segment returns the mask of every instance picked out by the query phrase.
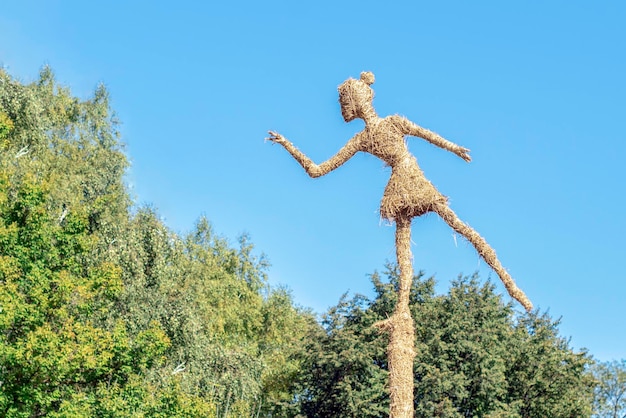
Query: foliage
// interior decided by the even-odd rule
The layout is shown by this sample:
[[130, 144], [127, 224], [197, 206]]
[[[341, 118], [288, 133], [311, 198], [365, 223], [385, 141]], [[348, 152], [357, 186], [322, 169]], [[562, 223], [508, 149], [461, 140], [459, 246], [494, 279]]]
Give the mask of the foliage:
[[[11, 130], [13, 129], [13, 123], [6, 113], [2, 112], [0, 112], [0, 140], [2, 140], [6, 138]], [[3, 147], [8, 147], [9, 143], [10, 142], [6, 141], [7, 142], [2, 144]]]
[[158, 362], [169, 344], [167, 337], [160, 328], [153, 326], [131, 339], [121, 321], [108, 328], [101, 326], [102, 317], [109, 311], [122, 289], [119, 267], [106, 262], [86, 269], [79, 261], [92, 244], [87, 233], [88, 225], [87, 219], [79, 214], [72, 213], [60, 224], [51, 219], [46, 210], [48, 194], [44, 188], [27, 181], [20, 185], [14, 198], [7, 196], [6, 172], [0, 173], [3, 179], [0, 195], [0, 284], [0, 364], [1, 376], [0, 409], [4, 416], [17, 416], [45, 415], [56, 410], [62, 402], [103, 382], [124, 385], [130, 377]]
[[593, 373], [598, 382], [595, 390], [594, 417], [603, 418], [622, 418], [626, 417], [626, 360], [596, 363], [592, 368]]
[[201, 219], [193, 232], [182, 238], [171, 232], [150, 208], [132, 210], [123, 177], [128, 163], [119, 140], [118, 122], [110, 107], [108, 91], [100, 85], [89, 100], [80, 100], [56, 82], [50, 68], [43, 68], [38, 81], [24, 85], [0, 69], [0, 416], [109, 416], [114, 417], [239, 416], [277, 413], [291, 400], [301, 344], [307, 328], [315, 325], [311, 315], [295, 307], [285, 289], [270, 290], [265, 276], [266, 260], [255, 255], [248, 237], [242, 237], [236, 249], [214, 234], [207, 220]]
[[231, 248], [225, 240], [216, 236], [207, 220], [201, 218], [194, 231], [182, 239], [171, 233], [162, 225], [153, 211], [142, 208], [129, 224], [129, 230], [125, 235], [128, 241], [118, 249], [120, 262], [126, 275], [127, 291], [121, 296], [117, 309], [135, 328], [141, 329], [152, 321], [160, 322], [172, 344], [167, 353], [167, 361], [162, 373], [180, 369], [183, 376], [181, 387], [188, 393], [214, 401], [218, 406], [217, 413], [222, 416], [234, 413], [233, 408], [243, 411], [271, 411], [291, 397], [291, 382], [298, 367], [296, 355], [307, 327], [311, 326], [311, 317], [294, 307], [290, 295], [284, 289], [268, 290], [265, 277], [265, 259], [253, 256], [253, 248], [245, 236], [241, 238], [238, 249]]
[[[493, 284], [478, 285], [477, 277], [456, 279], [447, 295], [434, 295], [434, 280], [419, 276], [415, 278], [411, 295], [411, 305], [416, 322], [415, 397], [416, 417], [573, 417], [590, 416], [594, 381], [584, 369], [592, 361], [586, 353], [574, 353], [557, 332], [558, 323], [536, 313], [519, 316], [495, 294]], [[349, 301], [344, 299], [325, 316], [324, 324], [325, 330], [309, 340], [308, 350], [303, 366], [302, 389], [299, 401], [305, 414], [312, 417], [384, 416], [387, 406], [384, 391], [386, 363], [384, 338], [377, 335], [371, 325], [393, 313], [398, 276], [395, 266], [389, 266], [387, 273], [389, 281], [383, 282], [377, 273], [371, 277], [377, 295], [373, 301], [359, 295]]]
[[366, 299], [358, 296], [348, 301], [344, 296], [341, 301], [324, 316], [322, 323], [325, 329], [313, 329], [308, 339], [307, 352], [303, 372], [301, 403], [302, 412], [309, 417], [380, 417], [388, 414], [388, 394], [385, 383], [387, 373], [383, 369], [385, 362], [385, 341], [371, 325], [379, 318], [370, 310], [365, 309]]

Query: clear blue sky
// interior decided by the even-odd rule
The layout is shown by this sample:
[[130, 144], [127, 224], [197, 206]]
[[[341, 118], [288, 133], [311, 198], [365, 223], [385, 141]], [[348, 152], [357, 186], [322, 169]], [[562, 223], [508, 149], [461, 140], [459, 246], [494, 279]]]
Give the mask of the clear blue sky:
[[[10, 73], [26, 82], [34, 80], [42, 64], [50, 64], [62, 83], [86, 99], [100, 81], [109, 87], [132, 164], [128, 179], [138, 204], [152, 203], [175, 232], [189, 231], [199, 216], [205, 214], [218, 232], [233, 241], [244, 231], [271, 260], [270, 281], [292, 288], [296, 302], [320, 312], [334, 304], [345, 291], [372, 294], [367, 275], [394, 258], [393, 227], [381, 223], [377, 210], [389, 173], [382, 163], [369, 155], [359, 155], [328, 177], [311, 180], [284, 150], [264, 141], [268, 128], [282, 133], [318, 163], [334, 154], [363, 124], [359, 121], [346, 124], [340, 116], [336, 86], [366, 69], [376, 73], [374, 105], [381, 116], [398, 113], [470, 149], [474, 161], [467, 163], [414, 137], [408, 143], [428, 178], [450, 199], [451, 207], [495, 248], [501, 260], [537, 307], [562, 320], [561, 331], [577, 348], [585, 347], [600, 360], [626, 358], [626, 251], [625, 170], [626, 140], [626, 3], [618, 1], [592, 2], [575, 1], [525, 2], [479, 1], [402, 2], [356, 1], [280, 2], [38, 1], [23, 0], [3, 3], [0, 15], [0, 60]], [[479, 271], [483, 279], [496, 279], [471, 246], [453, 232], [434, 214], [413, 221], [414, 266], [439, 279], [438, 291], [446, 291], [452, 278]]]

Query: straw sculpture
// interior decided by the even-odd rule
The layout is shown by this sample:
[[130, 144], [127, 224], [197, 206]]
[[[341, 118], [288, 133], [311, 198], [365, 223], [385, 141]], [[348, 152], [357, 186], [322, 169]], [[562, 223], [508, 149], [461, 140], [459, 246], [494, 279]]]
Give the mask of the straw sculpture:
[[413, 402], [413, 365], [415, 340], [413, 320], [409, 308], [409, 297], [413, 277], [412, 258], [410, 248], [412, 218], [431, 212], [436, 213], [455, 231], [466, 238], [490, 267], [498, 274], [509, 294], [528, 311], [532, 311], [532, 304], [500, 263], [495, 252], [479, 234], [459, 219], [448, 206], [447, 198], [443, 195], [426, 179], [415, 158], [410, 153], [405, 142], [405, 136], [419, 137], [458, 156], [467, 162], [471, 161], [468, 149], [448, 141], [437, 134], [421, 127], [403, 117], [395, 115], [382, 118], [377, 115], [372, 104], [374, 93], [370, 86], [374, 83], [374, 75], [370, 72], [362, 72], [359, 80], [350, 78], [338, 87], [342, 116], [347, 123], [357, 118], [364, 119], [366, 128], [351, 138], [337, 154], [321, 164], [316, 164], [279, 133], [270, 131], [268, 140], [281, 145], [294, 157], [312, 178], [323, 176], [343, 164], [359, 151], [374, 155], [391, 167], [391, 177], [385, 189], [380, 208], [381, 217], [396, 223], [396, 251], [400, 274], [397, 305], [391, 317], [374, 325], [389, 334], [388, 356], [390, 400], [390, 417], [412, 417], [414, 409]]

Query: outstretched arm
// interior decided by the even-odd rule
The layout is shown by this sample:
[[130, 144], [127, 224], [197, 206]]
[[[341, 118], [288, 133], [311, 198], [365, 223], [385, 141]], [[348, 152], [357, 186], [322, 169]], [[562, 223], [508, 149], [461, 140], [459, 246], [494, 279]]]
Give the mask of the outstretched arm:
[[266, 138], [275, 143], [282, 145], [300, 164], [304, 168], [308, 175], [314, 178], [322, 176], [337, 168], [351, 158], [359, 150], [357, 137], [352, 138], [337, 154], [319, 165], [316, 164], [298, 149], [288, 140], [281, 135], [272, 131], [269, 131], [270, 138]]
[[449, 141], [435, 133], [416, 124], [403, 117], [397, 116], [397, 119], [401, 126], [404, 134], [419, 137], [441, 148], [449, 151], [455, 154], [467, 162], [471, 161], [471, 158], [469, 154], [469, 149], [460, 146], [450, 141]]

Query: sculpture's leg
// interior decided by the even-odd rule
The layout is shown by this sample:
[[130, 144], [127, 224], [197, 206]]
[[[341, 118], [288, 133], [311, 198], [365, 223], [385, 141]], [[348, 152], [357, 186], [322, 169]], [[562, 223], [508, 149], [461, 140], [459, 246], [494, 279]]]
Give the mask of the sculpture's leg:
[[459, 219], [456, 215], [449, 207], [442, 205], [437, 205], [434, 210], [452, 229], [466, 238], [476, 249], [479, 254], [492, 269], [497, 273], [511, 297], [520, 302], [527, 311], [531, 311], [533, 308], [532, 304], [521, 289], [519, 289], [512, 278], [501, 264], [497, 257], [495, 252], [484, 239], [473, 229]]
[[414, 414], [413, 394], [414, 384], [413, 369], [415, 337], [414, 324], [409, 308], [409, 299], [413, 276], [412, 262], [410, 248], [411, 218], [407, 219], [396, 219], [396, 245], [397, 259], [400, 271], [398, 300], [395, 311], [391, 317], [377, 324], [382, 329], [388, 332], [389, 336], [388, 355], [390, 402], [390, 418], [412, 418]]
[[400, 276], [397, 308], [402, 307], [406, 307], [408, 310], [410, 293], [413, 277], [412, 257], [410, 248], [411, 238], [411, 218], [407, 219], [396, 219], [396, 233], [395, 240], [397, 259], [400, 270]]

